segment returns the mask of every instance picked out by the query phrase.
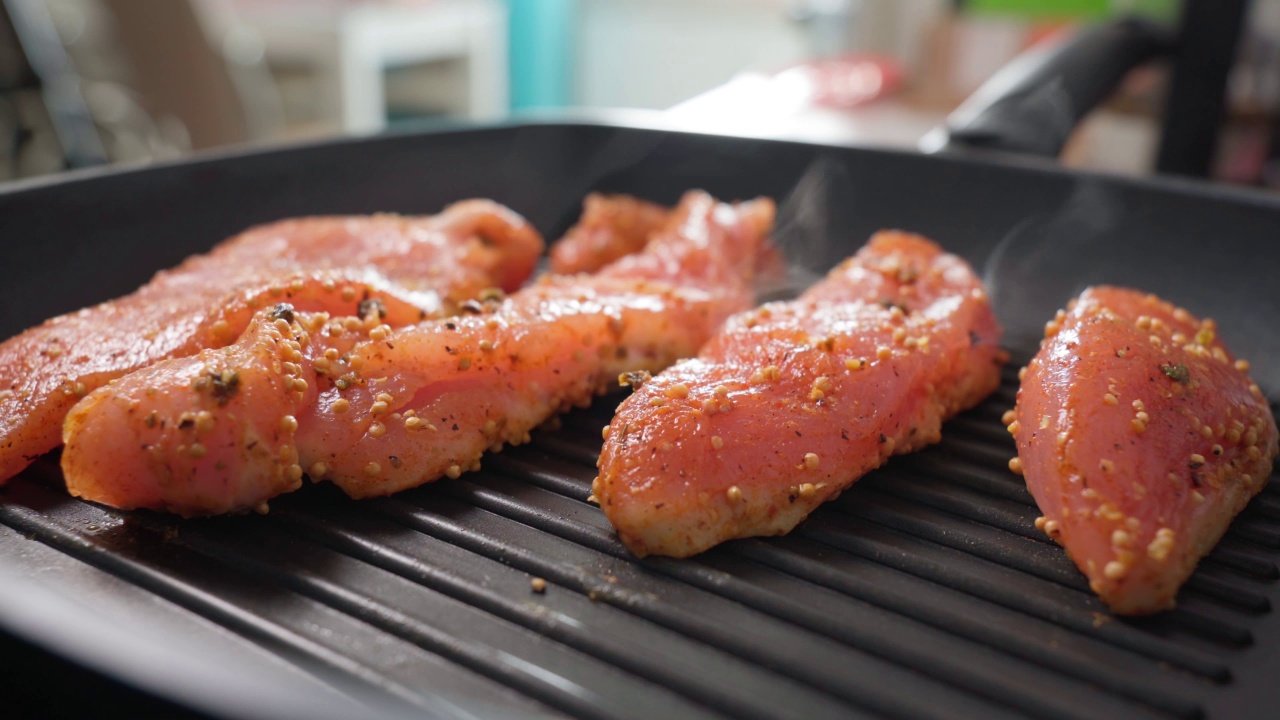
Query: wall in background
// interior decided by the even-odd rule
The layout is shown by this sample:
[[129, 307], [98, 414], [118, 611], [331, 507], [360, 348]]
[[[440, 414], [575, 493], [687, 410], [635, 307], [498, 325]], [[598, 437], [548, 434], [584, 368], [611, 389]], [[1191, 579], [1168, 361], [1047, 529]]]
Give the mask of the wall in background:
[[788, 0], [580, 0], [575, 103], [585, 106], [667, 108], [725, 82], [744, 69], [776, 68], [806, 57], [807, 51], [805, 29], [789, 19], [788, 12], [793, 3]]

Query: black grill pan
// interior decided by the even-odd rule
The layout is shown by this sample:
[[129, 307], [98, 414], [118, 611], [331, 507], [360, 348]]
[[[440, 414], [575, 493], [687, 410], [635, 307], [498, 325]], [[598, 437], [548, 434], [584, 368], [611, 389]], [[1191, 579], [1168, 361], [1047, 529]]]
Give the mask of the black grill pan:
[[[573, 220], [586, 190], [621, 191], [671, 203], [687, 188], [704, 188], [721, 198], [774, 197], [782, 203], [778, 237], [789, 254], [817, 273], [851, 253], [877, 228], [899, 227], [927, 234], [969, 259], [989, 283], [1015, 359], [1000, 390], [981, 406], [946, 424], [943, 443], [872, 473], [786, 538], [735, 541], [691, 560], [631, 559], [587, 495], [613, 396], [485, 462], [482, 471], [387, 498], [354, 503], [326, 485], [273, 501], [271, 515], [184, 521], [146, 512], [122, 513], [69, 499], [52, 455], [0, 490], [0, 617], [10, 695], [38, 710], [113, 706], [218, 717], [953, 718], [1247, 718], [1273, 713], [1280, 673], [1280, 486], [1274, 483], [1253, 502], [1183, 590], [1176, 611], [1136, 621], [1110, 617], [1060, 550], [1032, 527], [1037, 510], [1020, 480], [1004, 467], [1014, 448], [998, 419], [1013, 404], [1017, 366], [1033, 353], [1044, 320], [1088, 283], [1109, 282], [1144, 287], [1218, 320], [1223, 334], [1273, 400], [1280, 396], [1279, 250], [1280, 204], [1268, 197], [1170, 181], [1135, 181], [1072, 173], [1032, 161], [1004, 162], [686, 134], [632, 125], [563, 122], [380, 137], [86, 176], [0, 190], [0, 336], [9, 336], [49, 316], [128, 292], [155, 272], [253, 223], [308, 213], [431, 212], [461, 197], [484, 196], [509, 204], [553, 238]], [[534, 576], [549, 581], [544, 595], [530, 591]]]

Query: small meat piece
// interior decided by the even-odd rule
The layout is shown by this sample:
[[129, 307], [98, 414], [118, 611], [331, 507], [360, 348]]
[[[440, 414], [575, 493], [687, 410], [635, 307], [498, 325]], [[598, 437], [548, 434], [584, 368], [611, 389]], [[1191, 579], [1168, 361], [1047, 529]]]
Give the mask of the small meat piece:
[[1117, 614], [1141, 615], [1173, 608], [1178, 589], [1223, 535], [1231, 521], [1266, 484], [1277, 449], [1277, 428], [1261, 390], [1247, 376], [1247, 363], [1234, 359], [1220, 340], [1213, 320], [1200, 320], [1153, 295], [1114, 287], [1090, 288], [1049, 323], [1039, 352], [1025, 370], [1010, 431], [1016, 438], [1019, 456], [1010, 467], [1025, 474], [1027, 486], [1044, 515], [1036, 525], [1061, 544], [1103, 601]]
[[55, 318], [0, 344], [0, 484], [58, 445], [64, 416], [79, 399], [107, 382], [162, 359], [189, 356], [202, 349], [227, 346], [241, 336], [255, 311], [285, 301], [297, 309], [351, 316], [375, 307], [388, 324], [400, 325], [450, 313], [488, 287], [517, 288], [532, 271], [543, 248], [540, 236], [522, 218], [494, 202], [474, 200], [455, 204], [437, 216], [417, 218], [390, 216], [308, 218], [282, 221], [252, 229], [157, 276], [131, 295]]
[[[765, 199], [731, 207], [694, 192], [680, 206], [681, 223], [652, 240], [645, 252], [622, 259], [595, 276], [551, 276], [506, 298], [494, 293], [464, 307], [462, 316], [393, 329], [371, 314], [363, 320], [299, 313], [283, 320], [258, 319], [284, 334], [282, 320], [297, 324], [281, 352], [275, 339], [251, 333], [230, 347], [192, 358], [165, 361], [93, 393], [74, 409], [66, 431], [63, 470], [73, 491], [87, 499], [122, 507], [146, 507], [193, 515], [249, 510], [293, 486], [294, 464], [316, 480], [330, 479], [353, 497], [384, 495], [475, 467], [484, 451], [527, 439], [528, 432], [556, 413], [587, 402], [626, 369], [658, 369], [697, 350], [727, 316], [750, 304], [754, 249], [764, 244], [773, 219], [773, 204]], [[239, 394], [258, 399], [262, 408], [204, 403], [192, 384], [212, 371], [204, 368], [225, 354], [239, 371]], [[205, 445], [203, 456], [191, 459], [187, 435], [155, 435], [144, 420], [154, 411], [161, 420], [205, 411], [219, 434], [217, 443]], [[298, 427], [265, 440], [276, 455], [250, 455], [247, 438], [261, 438], [288, 414]], [[287, 483], [277, 477], [284, 458]]]
[[160, 362], [127, 375], [114, 384], [91, 393], [71, 410], [66, 421], [62, 467], [70, 494], [123, 509], [150, 508], [186, 516], [216, 514], [236, 510], [265, 509], [265, 500], [300, 487], [303, 474], [294, 442], [298, 412], [316, 398], [314, 373], [298, 362], [309, 335], [287, 305], [278, 310], [259, 313], [241, 339], [228, 349], [206, 349], [191, 357]]
[[648, 381], [621, 405], [608, 428], [593, 493], [624, 543], [636, 555], [690, 556], [731, 538], [787, 533], [823, 502], [832, 498], [894, 454], [908, 452], [938, 441], [943, 420], [978, 402], [997, 387], [1004, 354], [999, 348], [1001, 332], [980, 282], [965, 262], [924, 238], [899, 232], [884, 232], [795, 301], [768, 304], [737, 316], [694, 359], [678, 364]]
[[673, 211], [669, 208], [626, 195], [610, 195], [591, 193], [584, 199], [582, 218], [550, 250], [550, 267], [553, 273], [564, 274], [594, 272], [623, 257], [641, 251], [652, 235], [663, 229], [671, 219]]

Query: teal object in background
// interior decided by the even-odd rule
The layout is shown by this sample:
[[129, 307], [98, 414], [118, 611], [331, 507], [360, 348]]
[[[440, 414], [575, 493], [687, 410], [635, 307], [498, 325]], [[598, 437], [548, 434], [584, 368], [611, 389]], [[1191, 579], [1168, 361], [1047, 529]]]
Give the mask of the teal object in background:
[[525, 109], [564, 107], [573, 104], [578, 0], [507, 0], [509, 15], [510, 108], [514, 111]]

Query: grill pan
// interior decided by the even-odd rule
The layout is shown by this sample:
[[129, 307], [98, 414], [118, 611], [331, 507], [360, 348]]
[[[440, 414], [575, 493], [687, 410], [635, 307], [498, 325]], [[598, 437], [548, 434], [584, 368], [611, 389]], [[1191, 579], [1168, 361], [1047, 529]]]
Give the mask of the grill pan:
[[[944, 426], [942, 443], [873, 472], [786, 538], [737, 540], [691, 560], [632, 559], [597, 508], [585, 502], [614, 395], [535, 434], [533, 443], [486, 459], [483, 470], [383, 499], [355, 502], [321, 484], [273, 502], [270, 515], [184, 521], [148, 512], [120, 513], [66, 497], [55, 455], [42, 459], [0, 491], [0, 618], [9, 701], [41, 712], [102, 707], [220, 717], [544, 717], [937, 718], [1258, 717], [1280, 700], [1274, 678], [1280, 675], [1280, 486], [1273, 482], [1246, 510], [1180, 593], [1178, 610], [1132, 621], [1109, 616], [1060, 549], [1033, 528], [1037, 511], [1021, 480], [1004, 467], [1014, 448], [998, 419], [1013, 404], [1017, 368], [1034, 352], [1043, 322], [1081, 288], [1101, 281], [1147, 288], [1217, 321], [1234, 352], [1253, 361], [1255, 377], [1273, 403], [1280, 395], [1278, 202], [1269, 197], [1168, 180], [1129, 180], [1062, 171], [1048, 163], [951, 157], [680, 133], [651, 127], [582, 121], [535, 123], [344, 141], [18, 186], [0, 191], [0, 336], [7, 337], [49, 316], [129, 292], [153, 274], [253, 223], [313, 213], [432, 212], [461, 197], [492, 197], [525, 215], [550, 238], [570, 225], [587, 190], [626, 192], [671, 204], [688, 187], [729, 199], [768, 195], [781, 201], [778, 240], [813, 274], [850, 254], [877, 228], [898, 227], [927, 234], [970, 261], [988, 282], [1014, 358], [996, 395]], [[530, 592], [534, 576], [549, 581], [545, 594]]]

